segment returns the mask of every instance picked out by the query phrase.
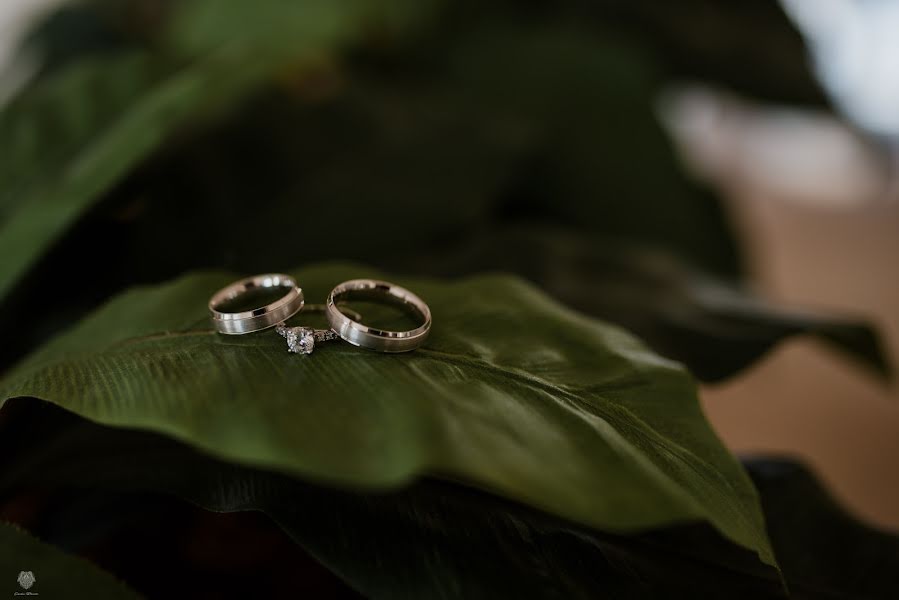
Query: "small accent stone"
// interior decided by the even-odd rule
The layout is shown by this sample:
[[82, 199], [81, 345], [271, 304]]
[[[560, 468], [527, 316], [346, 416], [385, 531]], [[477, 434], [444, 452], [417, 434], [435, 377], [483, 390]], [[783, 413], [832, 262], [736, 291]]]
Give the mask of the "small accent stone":
[[294, 353], [311, 354], [314, 349], [314, 333], [312, 329], [304, 327], [295, 327], [290, 329], [286, 332], [286, 336], [289, 352]]

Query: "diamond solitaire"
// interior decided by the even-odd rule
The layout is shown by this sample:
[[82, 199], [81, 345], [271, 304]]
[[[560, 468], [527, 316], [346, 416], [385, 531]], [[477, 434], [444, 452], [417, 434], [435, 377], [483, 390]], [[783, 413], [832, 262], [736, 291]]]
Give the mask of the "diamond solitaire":
[[276, 326], [276, 332], [287, 340], [288, 352], [299, 354], [311, 354], [315, 347], [316, 342], [339, 339], [339, 336], [331, 330], [322, 330], [305, 327], [288, 327], [282, 323]]
[[310, 354], [313, 352], [315, 343], [314, 332], [312, 329], [304, 327], [295, 327], [289, 329], [285, 335], [287, 342], [289, 352], [300, 354]]

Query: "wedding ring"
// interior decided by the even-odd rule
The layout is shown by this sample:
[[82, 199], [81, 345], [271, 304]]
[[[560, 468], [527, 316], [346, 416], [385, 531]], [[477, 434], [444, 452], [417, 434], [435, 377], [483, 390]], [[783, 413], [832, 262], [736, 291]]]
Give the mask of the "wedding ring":
[[[430, 309], [419, 297], [404, 288], [388, 282], [369, 279], [357, 279], [341, 283], [330, 292], [326, 302], [326, 315], [332, 330], [344, 340], [354, 345], [373, 350], [390, 353], [404, 352], [416, 349], [425, 341], [430, 330], [432, 321]], [[353, 299], [366, 300], [392, 304], [423, 323], [419, 327], [405, 331], [388, 331], [367, 326], [343, 314], [338, 306], [340, 302]]]
[[[303, 308], [304, 298], [302, 290], [290, 276], [282, 274], [266, 274], [245, 278], [229, 285], [214, 294], [208, 304], [214, 326], [222, 334], [243, 334], [261, 330], [274, 326], [288, 319]], [[246, 293], [265, 288], [284, 288], [284, 295], [275, 301], [263, 306], [240, 312], [224, 312], [219, 310], [225, 304], [238, 298]]]
[[[276, 332], [287, 340], [288, 352], [298, 354], [311, 354], [314, 350], [315, 344], [319, 342], [340, 339], [336, 332], [331, 329], [317, 329], [301, 326], [289, 327], [284, 323], [280, 323], [275, 327]], [[310, 312], [325, 312], [325, 304], [307, 304], [304, 308], [304, 314]], [[361, 315], [357, 312], [345, 307], [338, 307], [342, 312], [357, 321], [361, 321]]]

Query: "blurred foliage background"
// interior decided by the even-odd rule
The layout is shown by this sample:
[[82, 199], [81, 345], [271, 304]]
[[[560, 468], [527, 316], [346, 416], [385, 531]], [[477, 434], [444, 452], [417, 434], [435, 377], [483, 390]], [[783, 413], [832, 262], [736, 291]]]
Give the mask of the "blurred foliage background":
[[[760, 22], [784, 50], [753, 54], [748, 40], [711, 37], [712, 50], [694, 49], [686, 24], [673, 16], [612, 3], [603, 9], [575, 2], [551, 8], [537, 4], [481, 6], [394, 2], [376, 10], [366, 4], [241, 6], [225, 9], [209, 2], [153, 2], [66, 7], [36, 31], [30, 43], [45, 50], [37, 76], [9, 107], [0, 126], [7, 141], [3, 288], [9, 312], [49, 309], [54, 285], [70, 289], [67, 307], [37, 328], [13, 317], [6, 326], [13, 341], [2, 349], [11, 361], [109, 294], [131, 284], [167, 279], [188, 269], [220, 267], [246, 272], [288, 267], [320, 259], [353, 259], [410, 273], [453, 275], [496, 269], [521, 273], [576, 308], [628, 326], [665, 354], [686, 362], [701, 377], [715, 381], [739, 370], [785, 336], [805, 332], [820, 335], [882, 372], [887, 368], [873, 333], [860, 323], [769, 308], [742, 288], [743, 262], [728, 212], [713, 192], [686, 176], [655, 115], [655, 98], [672, 80], [729, 73], [721, 83], [767, 96], [782, 88], [783, 100], [822, 101], [797, 50], [800, 42], [773, 4], [733, 12], [696, 3], [713, 32], [717, 22]], [[755, 69], [724, 69], [746, 55], [761, 64]], [[48, 170], [63, 176], [47, 181]]]
[[[521, 274], [565, 305], [634, 331], [661, 355], [683, 362], [702, 382], [719, 383], [741, 373], [784, 339], [804, 333], [822, 340], [865, 369], [874, 382], [889, 378], [890, 364], [876, 330], [858, 317], [777, 305], [755, 293], [742, 228], [720, 191], [690, 174], [659, 117], [659, 98], [682, 81], [699, 81], [760, 102], [831, 112], [830, 102], [809, 68], [803, 40], [776, 2], [690, 0], [670, 6], [649, 2], [443, 2], [432, 0], [225, 3], [208, 0], [133, 0], [127, 3], [100, 0], [59, 5], [34, 27], [15, 59], [30, 73], [0, 114], [0, 320], [0, 363], [4, 371], [113, 295], [132, 285], [163, 282], [188, 271], [211, 268], [247, 273], [282, 270], [322, 260], [351, 259], [392, 272], [431, 277], [457, 277], [491, 270]], [[769, 498], [812, 482], [797, 466], [750, 468], [774, 527], [792, 520], [768, 509]], [[876, 164], [889, 163], [891, 148], [881, 139], [848, 126]], [[808, 569], [816, 585], [850, 594], [858, 591], [858, 577], [820, 583], [826, 560]], [[307, 557], [311, 580], [339, 589], [331, 573]], [[877, 557], [896, 557], [893, 539], [872, 534]], [[201, 518], [155, 500], [147, 515], [176, 511], [181, 519]], [[883, 597], [893, 581], [876, 577], [867, 597]], [[791, 535], [774, 533], [775, 549], [789, 558]], [[796, 487], [765, 487], [787, 473]], [[268, 532], [270, 545], [289, 547], [279, 532]], [[670, 581], [650, 566], [646, 580]], [[255, 535], [265, 525], [240, 523]], [[99, 512], [88, 498], [80, 510]], [[846, 556], [828, 557], [832, 563], [846, 564]], [[127, 504], [103, 496], [98, 503]]]

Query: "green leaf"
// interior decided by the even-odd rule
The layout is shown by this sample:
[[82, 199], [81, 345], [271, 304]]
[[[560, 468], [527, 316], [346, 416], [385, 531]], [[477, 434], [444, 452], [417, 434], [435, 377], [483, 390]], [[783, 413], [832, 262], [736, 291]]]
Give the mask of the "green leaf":
[[[307, 248], [267, 233], [272, 220], [338, 222], [357, 232], [342, 244], [341, 257], [378, 262], [399, 251], [424, 250], [446, 241], [468, 242], [474, 235], [524, 220], [652, 243], [729, 274], [738, 269], [735, 242], [718, 200], [688, 180], [653, 114], [654, 82], [647, 60], [631, 47], [597, 40], [569, 21], [518, 25], [498, 24], [476, 14], [464, 35], [442, 33], [440, 54], [434, 57], [424, 48], [350, 63], [326, 100], [312, 103], [285, 90], [261, 97], [225, 124], [180, 146], [130, 183], [121, 200], [147, 199], [136, 228], [140, 237], [127, 245], [136, 263], [164, 227], [178, 237], [153, 263], [227, 264], [230, 268], [250, 269], [275, 253], [289, 264], [312, 257], [332, 259], [329, 228], [306, 228]], [[240, 239], [214, 233], [228, 230], [236, 215], [253, 227]], [[208, 223], [207, 244], [197, 249], [191, 222]], [[379, 232], [386, 227], [406, 227], [403, 238], [383, 239]], [[171, 222], [175, 210], [185, 225]]]
[[133, 50], [123, 54], [90, 57], [66, 66], [25, 92], [0, 114], [0, 144], [4, 149], [4, 160], [0, 168], [0, 254], [6, 257], [0, 264], [0, 298], [4, 297], [58, 237], [130, 171], [180, 129], [196, 125], [230, 108], [288, 64], [299, 70], [322, 60], [361, 28], [405, 3], [391, 2], [375, 5], [318, 1], [287, 3], [272, 1], [254, 4], [249, 18], [245, 6], [197, 1], [185, 3], [160, 52]]
[[19, 99], [19, 103], [4, 112], [0, 121], [0, 144], [4, 145], [6, 159], [0, 175], [0, 215], [0, 251], [6, 258], [0, 265], [0, 297], [4, 296], [57, 237], [72, 225], [81, 214], [139, 160], [161, 143], [175, 123], [183, 119], [203, 97], [207, 81], [203, 70], [186, 70], [156, 82], [143, 80], [151, 77], [152, 67], [143, 56], [126, 56], [75, 64]]
[[[82, 558], [69, 555], [50, 545], [43, 543], [13, 524], [0, 522], [0, 576], [6, 589], [15, 589], [17, 594], [29, 593], [55, 598], [140, 598], [137, 594], [112, 576]], [[33, 573], [35, 580], [27, 592], [17, 584], [19, 573], [24, 571]]]
[[[549, 226], [550, 210], [536, 223], [511, 225], [512, 217], [489, 218], [527, 150], [526, 138], [501, 134], [505, 127], [489, 118], [472, 133], [464, 124], [481, 118], [466, 95], [446, 84], [436, 92], [413, 86], [375, 84], [362, 78], [326, 107], [305, 107], [283, 92], [248, 105], [235, 122], [181, 148], [120, 195], [122, 200], [141, 198], [138, 223], [110, 222], [104, 232], [71, 244], [45, 272], [51, 273], [89, 259], [80, 255], [89, 238], [117, 239], [117, 253], [78, 281], [91, 284], [69, 293], [69, 310], [84, 296], [91, 298], [118, 287], [117, 277], [157, 280], [198, 264], [226, 263], [237, 270], [267, 269], [273, 255], [289, 263], [333, 256], [331, 228], [303, 228], [304, 245], [296, 244], [292, 236], [270, 236], [272, 221], [340, 223], [357, 233], [340, 243], [342, 256], [369, 257], [383, 267], [406, 272], [457, 276], [492, 268], [524, 275], [568, 305], [631, 329], [662, 354], [683, 362], [703, 381], [719, 381], [750, 365], [778, 342], [793, 335], [809, 334], [821, 338], [884, 376], [890, 371], [875, 331], [857, 319], [787, 309], [765, 302], [739, 286], [713, 278], [658, 250], [590, 233], [583, 228]], [[21, 304], [36, 307], [50, 292], [36, 286]], [[393, 226], [411, 229], [402, 237], [380, 240], [377, 233]], [[237, 238], [229, 233], [237, 214], [248, 231]], [[17, 346], [16, 331], [29, 325], [12, 321], [5, 324]], [[198, 223], [204, 224], [204, 244], [195, 244]], [[413, 127], [397, 127], [399, 114], [415, 122]], [[165, 230], [167, 243], [160, 247], [157, 232]], [[55, 311], [56, 318], [65, 322], [71, 315]], [[256, 148], [251, 160], [242, 148]], [[420, 200], [427, 195], [427, 211]]]
[[528, 278], [557, 299], [578, 310], [626, 327], [641, 337], [657, 352], [682, 362], [700, 379], [713, 382], [728, 378], [748, 366], [782, 340], [797, 335], [811, 335], [852, 357], [881, 377], [888, 378], [892, 371], [875, 328], [856, 318], [783, 307], [765, 301], [747, 289], [699, 271], [658, 250], [584, 235], [567, 229], [528, 226], [499, 228], [464, 244], [435, 252], [397, 257], [393, 262], [404, 271], [457, 276], [479, 269], [509, 271]]
[[[773, 564], [754, 490], [739, 465], [717, 439], [699, 409], [694, 382], [680, 366], [656, 356], [623, 331], [568, 311], [520, 280], [504, 276], [481, 277], [454, 283], [400, 280], [431, 304], [435, 326], [426, 346], [408, 355], [387, 355], [361, 350], [340, 342], [322, 344], [310, 357], [287, 354], [283, 340], [271, 331], [236, 337], [213, 334], [205, 317], [208, 296], [232, 278], [222, 273], [190, 275], [167, 285], [125, 293], [24, 362], [3, 381], [1, 397], [32, 396], [49, 400], [88, 418], [110, 425], [139, 427], [160, 431], [225, 459], [270, 468], [342, 486], [389, 488], [426, 473], [459, 479], [572, 520], [610, 531], [633, 531], [689, 520], [706, 520], [733, 541], [757, 552], [763, 561]], [[340, 280], [376, 274], [357, 266], [323, 264], [296, 273], [309, 302], [321, 301]]]
[[[220, 462], [161, 435], [98, 425], [50, 404], [30, 399], [10, 401], [0, 414], [0, 492], [7, 494], [33, 489], [52, 490], [68, 497], [73, 489], [96, 492], [167, 492], [213, 511], [260, 510], [270, 516], [298, 542], [366, 595], [375, 598], [454, 598], [536, 596], [575, 598], [670, 598], [718, 597], [759, 599], [784, 597], [774, 570], [757, 563], [753, 554], [723, 541], [709, 528], [697, 525], [680, 526], [638, 535], [619, 536], [590, 530], [480, 492], [426, 479], [402, 491], [375, 494], [325, 489], [270, 472]], [[844, 511], [803, 466], [785, 459], [752, 457], [744, 463], [760, 492], [768, 528], [793, 599], [819, 598], [890, 599], [899, 585], [899, 538], [859, 522]], [[74, 527], [88, 533], [99, 524], [79, 521]], [[144, 506], [146, 501], [134, 496], [124, 502]]]
[[[454, 485], [424, 480], [407, 489], [386, 494], [344, 492], [307, 485], [285, 476], [217, 461], [158, 434], [100, 426], [45, 402], [23, 399], [8, 403], [0, 415], [0, 492], [27, 491], [33, 486], [67, 495], [72, 488], [116, 492], [166, 492], [214, 511], [263, 510], [298, 542], [369, 597], [448, 598], [499, 597], [631, 598], [716, 597], [761, 599], [784, 596], [775, 571], [756, 562], [752, 553], [726, 543], [709, 528], [698, 525], [679, 526], [640, 535], [619, 536], [588, 530], [516, 504]], [[890, 599], [899, 585], [899, 538], [861, 523], [846, 513], [800, 463], [769, 457], [753, 457], [743, 462], [760, 492], [769, 531], [792, 598]], [[88, 532], [97, 524], [79, 523], [76, 527]]]
[[744, 463], [760, 492], [770, 535], [782, 568], [795, 598], [888, 600], [894, 598], [899, 587], [899, 539], [895, 532], [880, 531], [850, 515], [841, 507], [808, 469], [798, 463], [778, 457], [759, 457]]
[[530, 132], [540, 143], [512, 196], [525, 201], [532, 212], [541, 212], [558, 224], [659, 246], [710, 270], [732, 276], [740, 272], [740, 259], [733, 230], [718, 198], [692, 181], [684, 172], [677, 155], [656, 117], [655, 102], [663, 84], [655, 61], [637, 43], [614, 35], [597, 35], [585, 22], [563, 15], [525, 22], [509, 18], [472, 28], [450, 51], [450, 80], [463, 89], [475, 90], [481, 105], [494, 113], [493, 120], [510, 123]]
[[[67, 497], [110, 495], [106, 511], [128, 512], [138, 505], [146, 511], [152, 493], [166, 492], [213, 511], [261, 510], [283, 528], [295, 541], [366, 596], [373, 598], [562, 598], [581, 599], [698, 597], [781, 598], [784, 592], [775, 569], [760, 564], [754, 553], [726, 542], [708, 526], [688, 525], [637, 535], [624, 536], [597, 532], [463, 486], [426, 479], [402, 490], [388, 493], [347, 492], [309, 485], [282, 475], [217, 461], [161, 435], [97, 425], [45, 402], [19, 398], [3, 409], [5, 426], [0, 431], [0, 492], [29, 491], [34, 486]], [[60, 517], [52, 508], [37, 517], [92, 539], [110, 526], [83, 517]]]

